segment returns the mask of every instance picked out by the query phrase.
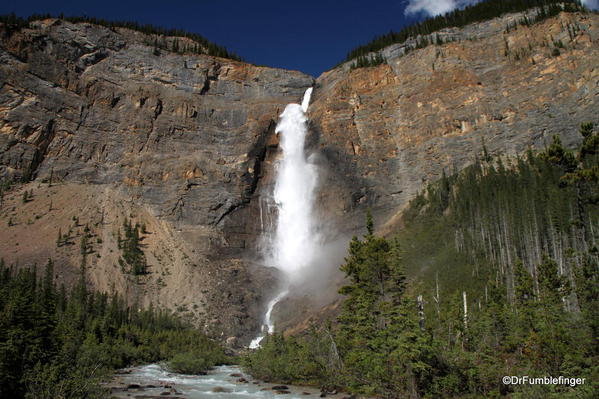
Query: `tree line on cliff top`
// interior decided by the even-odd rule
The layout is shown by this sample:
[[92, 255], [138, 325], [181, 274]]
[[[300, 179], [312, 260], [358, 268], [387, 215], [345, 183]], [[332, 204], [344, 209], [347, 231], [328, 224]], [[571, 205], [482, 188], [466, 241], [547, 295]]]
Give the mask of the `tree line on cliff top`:
[[[368, 218], [366, 235], [351, 240], [348, 257], [341, 269], [347, 277], [347, 284], [339, 292], [345, 296], [338, 318], [294, 337], [273, 335], [266, 338], [261, 349], [248, 355], [244, 362], [246, 368], [258, 378], [280, 381], [318, 384], [329, 390], [342, 389], [384, 398], [499, 398], [595, 398], [599, 374], [599, 180], [599, 136], [590, 123], [581, 126], [583, 142], [577, 153], [565, 150], [557, 137], [543, 152], [512, 160], [491, 157], [484, 148], [480, 158], [462, 172], [445, 175], [413, 200], [404, 217], [405, 226], [391, 239], [375, 236], [372, 219]], [[506, 375], [585, 377], [586, 383], [579, 385], [506, 385], [501, 380]]]
[[[397, 32], [393, 31], [376, 37], [372, 40], [349, 51], [343, 62], [356, 60], [352, 68], [375, 66], [385, 62], [380, 54], [371, 55], [390, 45], [404, 42], [410, 38], [422, 37], [414, 47], [406, 47], [406, 51], [412, 50], [423, 47], [431, 43], [442, 44], [443, 40], [439, 37], [429, 39], [425, 37], [444, 28], [455, 27], [462, 27], [469, 24], [483, 21], [498, 17], [506, 13], [521, 12], [538, 6], [539, 10], [534, 23], [555, 15], [562, 11], [573, 12], [588, 11], [581, 4], [579, 0], [486, 0], [445, 14], [429, 18], [405, 27]], [[160, 55], [160, 49], [180, 53], [190, 53], [203, 54], [236, 60], [243, 61], [241, 57], [229, 51], [224, 47], [211, 42], [199, 34], [180, 29], [168, 29], [148, 24], [142, 24], [132, 21], [111, 21], [100, 18], [85, 16], [65, 16], [61, 14], [57, 17], [47, 14], [33, 14], [26, 18], [19, 17], [13, 13], [0, 16], [0, 23], [4, 23], [9, 31], [14, 31], [29, 26], [31, 22], [51, 18], [57, 18], [76, 23], [85, 22], [107, 27], [111, 29], [125, 28], [156, 36], [152, 42], [146, 44], [154, 46], [154, 55]], [[188, 46], [180, 43], [176, 38], [188, 38], [196, 44]], [[166, 40], [167, 36], [173, 40]]]
[[[146, 44], [155, 46], [155, 55], [159, 54], [156, 49], [161, 49], [181, 53], [187, 53], [206, 54], [212, 56], [242, 61], [241, 57], [228, 50], [223, 46], [214, 43], [199, 34], [180, 29], [169, 29], [149, 24], [142, 24], [132, 21], [112, 21], [101, 18], [86, 16], [65, 16], [62, 14], [56, 17], [49, 14], [33, 14], [26, 18], [19, 17], [13, 13], [6, 15], [0, 15], [0, 23], [4, 23], [11, 32], [23, 28], [29, 27], [31, 22], [52, 18], [57, 18], [74, 23], [89, 23], [106, 27], [113, 30], [117, 28], [125, 28], [141, 32], [148, 35], [156, 35], [156, 39]], [[175, 38], [186, 38], [196, 43], [192, 46], [185, 46], [175, 39], [168, 41], [164, 39], [168, 37]]]
[[[361, 60], [368, 58], [369, 53], [378, 52], [388, 46], [398, 43], [402, 43], [411, 38], [429, 35], [442, 29], [454, 27], [458, 28], [466, 25], [491, 19], [507, 13], [522, 12], [538, 6], [539, 12], [534, 22], [556, 15], [561, 11], [574, 12], [586, 10], [578, 0], [486, 0], [445, 14], [429, 18], [406, 27], [397, 32], [393, 31], [376, 37], [372, 40], [349, 51], [343, 63], [356, 59]], [[439, 43], [440, 37], [430, 39], [423, 38], [417, 42], [416, 48], [424, 47], [424, 43]], [[372, 66], [361, 62], [361, 66]], [[406, 48], [407, 52], [413, 48]]]

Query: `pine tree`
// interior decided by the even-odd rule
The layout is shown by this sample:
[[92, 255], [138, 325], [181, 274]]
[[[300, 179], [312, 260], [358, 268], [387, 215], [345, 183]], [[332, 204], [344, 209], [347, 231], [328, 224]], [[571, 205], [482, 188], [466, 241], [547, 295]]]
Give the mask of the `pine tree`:
[[545, 256], [543, 262], [538, 266], [539, 294], [540, 300], [544, 303], [553, 305], [560, 304], [563, 297], [569, 294], [569, 291], [567, 281], [564, 277], [559, 275], [557, 263], [552, 259]]
[[541, 154], [542, 158], [551, 163], [562, 168], [566, 172], [571, 172], [576, 169], [577, 163], [575, 158], [573, 154], [565, 149], [562, 145], [561, 140], [558, 136], [553, 136], [552, 142], [545, 152]]
[[[599, 337], [599, 319], [597, 316], [599, 313], [599, 263], [595, 254], [587, 254], [583, 259], [581, 266], [576, 273], [576, 293], [584, 320], [589, 327], [592, 337]], [[599, 342], [595, 339], [591, 340], [595, 355], [599, 355]]]
[[514, 268], [515, 280], [515, 294], [516, 302], [521, 305], [525, 305], [529, 303], [534, 300], [534, 290], [533, 281], [531, 276], [529, 272], [525, 267], [521, 260], [518, 259]]
[[80, 244], [80, 252], [83, 257], [87, 256], [88, 250], [88, 242], [86, 234], [81, 237]]
[[[350, 243], [349, 255], [341, 269], [349, 280], [349, 284], [341, 288], [340, 293], [346, 296], [339, 319], [338, 336], [339, 348], [350, 384], [353, 389], [369, 394], [378, 394], [388, 398], [394, 395], [408, 394], [417, 395], [420, 389], [419, 380], [430, 368], [424, 360], [427, 356], [429, 346], [426, 334], [419, 327], [417, 322], [414, 302], [404, 298], [406, 286], [405, 279], [397, 242], [391, 243], [384, 238], [375, 236], [372, 216], [369, 211], [366, 222], [367, 232], [362, 241], [355, 236]], [[371, 381], [368, 387], [364, 385], [363, 380]]]
[[43, 290], [42, 297], [42, 301], [47, 312], [54, 312], [55, 300], [55, 291], [56, 291], [54, 283], [54, 267], [53, 262], [51, 258], [49, 258], [46, 265], [44, 274], [44, 278], [42, 284]]

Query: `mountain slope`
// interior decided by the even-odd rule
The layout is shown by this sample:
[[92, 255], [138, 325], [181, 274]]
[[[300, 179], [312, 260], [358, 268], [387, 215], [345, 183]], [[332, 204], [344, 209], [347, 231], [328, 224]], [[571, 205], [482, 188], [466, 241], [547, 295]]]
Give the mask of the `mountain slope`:
[[[58, 279], [75, 282], [81, 260], [81, 240], [92, 234], [86, 245], [90, 283], [100, 290], [116, 290], [145, 306], [151, 303], [178, 311], [216, 337], [246, 343], [258, 329], [265, 302], [269, 299], [276, 273], [260, 263], [257, 251], [260, 235], [272, 228], [272, 215], [260, 200], [270, 191], [278, 153], [278, 139], [274, 132], [275, 119], [286, 104], [299, 101], [306, 88], [316, 84], [309, 113], [311, 131], [307, 146], [320, 170], [319, 201], [321, 220], [341, 237], [361, 231], [366, 209], [372, 208], [377, 226], [385, 224], [384, 231], [394, 230], [407, 203], [428, 183], [440, 179], [443, 170], [460, 170], [472, 163], [485, 145], [492, 155], [517, 156], [530, 148], [544, 148], [556, 134], [568, 148], [581, 142], [576, 128], [581, 122], [595, 121], [599, 95], [599, 15], [563, 13], [533, 25], [513, 27], [523, 14], [515, 14], [437, 33], [449, 40], [404, 54], [399, 43], [383, 50], [388, 63], [376, 67], [352, 69], [350, 63], [325, 73], [316, 80], [298, 72], [266, 68], [204, 55], [154, 51], [154, 36], [135, 31], [51, 19], [35, 22], [31, 27], [12, 32], [0, 24], [0, 178], [5, 181], [24, 181], [4, 190], [1, 212], [0, 253], [7, 263], [44, 263], [49, 256], [55, 258]], [[146, 273], [136, 273], [122, 245], [128, 223], [138, 224], [139, 241], [134, 245], [142, 252]], [[275, 311], [282, 325], [300, 324], [321, 304], [311, 305], [299, 316], [292, 298], [285, 306], [290, 311]], [[340, 266], [331, 260], [330, 269]]]
[[[268, 295], [268, 290], [262, 289], [267, 271], [250, 271], [243, 259], [257, 234], [245, 232], [255, 227], [255, 219], [228, 221], [227, 215], [250, 201], [259, 182], [268, 137], [272, 136], [273, 119], [286, 104], [298, 100], [313, 79], [301, 73], [253, 66], [236, 61], [195, 54], [179, 54], [163, 51], [157, 56], [152, 45], [153, 37], [123, 28], [110, 29], [96, 25], [51, 19], [32, 23], [32, 27], [12, 32], [2, 28], [1, 64], [0, 157], [2, 179], [33, 182], [13, 188], [6, 196], [2, 212], [2, 224], [14, 224], [2, 232], [2, 255], [8, 263], [44, 262], [48, 256], [60, 257], [57, 267], [61, 279], [74, 281], [80, 259], [78, 245], [85, 224], [93, 231], [95, 253], [89, 268], [90, 279], [98, 289], [129, 293], [129, 299], [178, 309], [217, 336], [252, 334], [258, 327], [256, 319], [261, 309], [261, 295]], [[142, 243], [150, 274], [132, 277], [129, 265], [120, 266], [117, 236], [126, 218], [148, 227]], [[55, 246], [60, 229], [63, 235], [70, 231], [72, 245]], [[22, 193], [34, 189], [32, 200], [22, 205]]]
[[[507, 28], [523, 18], [521, 12], [466, 26], [462, 29], [450, 28], [437, 33], [450, 43], [433, 45], [402, 55], [402, 43], [383, 49], [387, 63], [376, 67], [351, 69], [350, 62], [319, 76], [310, 115], [320, 150], [337, 169], [328, 186], [346, 178], [352, 180], [350, 191], [340, 202], [335, 197], [325, 206], [341, 218], [355, 206], [372, 207], [377, 221], [381, 224], [393, 218], [424, 184], [439, 179], [443, 171], [460, 170], [474, 161], [484, 142], [490, 153], [515, 156], [530, 147], [539, 149], [549, 144], [553, 135], [559, 135], [569, 148], [581, 141], [575, 128], [582, 122], [597, 121], [596, 111], [599, 92], [599, 73], [595, 61], [599, 56], [599, 17], [595, 14], [578, 14], [562, 13], [554, 18], [506, 32]], [[555, 43], [562, 43], [557, 55]]]

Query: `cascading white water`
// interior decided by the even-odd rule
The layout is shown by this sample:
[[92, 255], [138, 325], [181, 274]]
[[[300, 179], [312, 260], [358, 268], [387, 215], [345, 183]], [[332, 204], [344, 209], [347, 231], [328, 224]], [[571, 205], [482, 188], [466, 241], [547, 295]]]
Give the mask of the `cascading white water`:
[[273, 264], [285, 273], [287, 278], [293, 282], [305, 267], [311, 264], [318, 242], [315, 232], [313, 211], [314, 193], [317, 182], [317, 173], [316, 166], [307, 162], [304, 145], [307, 132], [306, 119], [305, 113], [309, 104], [312, 88], [306, 91], [301, 106], [297, 104], [289, 104], [281, 115], [281, 119], [275, 131], [281, 134], [280, 143], [283, 157], [278, 166], [276, 182], [274, 190], [274, 199], [278, 210], [276, 231], [272, 247]]
[[[307, 112], [311, 98], [311, 93], [312, 95], [313, 88], [308, 88], [304, 94], [302, 101], [301, 107], [304, 114]], [[304, 128], [304, 138], [306, 133]]]
[[288, 294], [288, 290], [283, 290], [285, 291], [280, 292], [277, 296], [270, 301], [267, 307], [267, 311], [265, 315], [265, 319], [266, 323], [267, 331], [270, 334], [274, 333], [275, 328], [274, 323], [272, 320], [271, 315], [275, 305], [283, 298]]
[[[264, 322], [268, 333], [274, 333], [274, 324], [270, 316], [275, 305], [287, 295], [289, 285], [299, 278], [302, 272], [313, 263], [319, 244], [319, 238], [316, 231], [313, 212], [314, 198], [314, 193], [317, 183], [317, 173], [316, 166], [307, 161], [305, 153], [305, 140], [307, 132], [306, 115], [310, 100], [312, 88], [308, 88], [305, 93], [301, 104], [290, 104], [286, 107], [276, 128], [276, 133], [280, 134], [280, 146], [282, 150], [282, 157], [277, 166], [277, 174], [273, 196], [278, 210], [276, 231], [274, 236], [268, 244], [267, 252], [268, 262], [283, 272], [286, 280], [283, 289], [274, 299], [269, 302]], [[264, 337], [264, 332], [251, 342], [250, 348], [257, 348]]]

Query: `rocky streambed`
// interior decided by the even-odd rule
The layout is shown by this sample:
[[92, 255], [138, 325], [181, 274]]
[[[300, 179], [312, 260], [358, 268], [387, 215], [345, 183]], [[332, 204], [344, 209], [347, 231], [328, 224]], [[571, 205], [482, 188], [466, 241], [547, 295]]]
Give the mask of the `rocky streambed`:
[[243, 399], [289, 398], [289, 399], [326, 397], [336, 399], [349, 399], [353, 397], [346, 394], [332, 393], [324, 393], [314, 388], [265, 383], [254, 379], [240, 370], [238, 366], [219, 366], [210, 371], [205, 375], [186, 375], [169, 372], [157, 364], [152, 364], [120, 371], [106, 387], [110, 389], [110, 398], [126, 399], [176, 399], [230, 399], [234, 398]]

